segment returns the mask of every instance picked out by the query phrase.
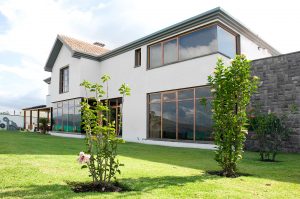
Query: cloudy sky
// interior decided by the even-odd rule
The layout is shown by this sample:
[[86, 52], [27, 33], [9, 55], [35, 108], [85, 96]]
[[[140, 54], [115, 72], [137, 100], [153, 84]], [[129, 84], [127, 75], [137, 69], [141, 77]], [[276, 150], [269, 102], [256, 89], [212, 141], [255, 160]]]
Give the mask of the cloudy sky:
[[250, 0], [246, 1], [224, 0], [186, 0], [182, 1], [170, 0], [154, 0], [148, 1], [134, 0], [10, 0], [0, 0], [0, 111], [7, 111], [18, 110], [24, 107], [45, 104], [45, 96], [47, 92], [47, 86], [42, 80], [48, 77], [50, 73], [44, 72], [43, 68], [57, 34], [62, 33], [73, 37], [91, 42], [98, 41], [105, 43], [108, 48], [112, 49], [173, 24], [216, 7], [220, 6], [237, 19], [282, 53], [287, 53], [300, 50], [300, 29], [299, 25], [300, 19], [299, 4], [297, 0], [275, 1]]

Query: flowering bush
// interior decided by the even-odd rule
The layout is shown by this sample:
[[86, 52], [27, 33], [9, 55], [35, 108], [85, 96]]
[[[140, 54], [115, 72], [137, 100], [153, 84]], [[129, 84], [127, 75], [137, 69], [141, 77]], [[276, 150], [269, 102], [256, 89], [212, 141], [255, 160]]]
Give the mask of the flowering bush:
[[[103, 84], [106, 84], [106, 91], [103, 90], [103, 85], [96, 83], [92, 83], [85, 81], [81, 84], [85, 89], [87, 96], [89, 92], [94, 97], [86, 97], [81, 104], [82, 116], [82, 122], [83, 128], [86, 134], [86, 143], [87, 147], [86, 154], [84, 152], [80, 152], [78, 159], [78, 163], [84, 164], [81, 168], [88, 168], [94, 183], [101, 184], [109, 184], [112, 179], [116, 179], [116, 174], [120, 172], [119, 166], [124, 166], [117, 159], [117, 149], [119, 143], [125, 143], [122, 139], [117, 136], [117, 134], [114, 121], [110, 121], [110, 109], [108, 101], [108, 81], [111, 78], [107, 75], [104, 75], [101, 79]], [[121, 91], [125, 89], [129, 92], [123, 93], [119, 93], [124, 96], [130, 94], [130, 89], [127, 85], [123, 84], [120, 89]], [[104, 95], [107, 99], [103, 99]]]
[[80, 164], [85, 164], [83, 163], [89, 164], [90, 162], [90, 157], [92, 157], [88, 154], [83, 153], [85, 152], [80, 152], [79, 155], [78, 159], [77, 159]]

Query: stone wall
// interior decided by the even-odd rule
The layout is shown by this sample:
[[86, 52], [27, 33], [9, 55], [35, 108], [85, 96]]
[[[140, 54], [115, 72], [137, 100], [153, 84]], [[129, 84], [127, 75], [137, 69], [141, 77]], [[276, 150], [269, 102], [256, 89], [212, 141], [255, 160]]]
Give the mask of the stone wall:
[[[251, 104], [262, 112], [266, 113], [271, 112], [281, 114], [290, 112], [292, 107], [296, 107], [299, 110], [293, 114], [289, 114], [288, 126], [292, 128], [293, 133], [288, 141], [284, 143], [283, 151], [296, 152], [300, 152], [300, 52], [296, 52], [278, 56], [260, 59], [252, 61], [252, 74], [260, 77], [261, 81], [257, 94], [252, 97]], [[246, 144], [246, 148], [255, 150], [257, 144], [253, 138], [253, 133], [249, 133]]]

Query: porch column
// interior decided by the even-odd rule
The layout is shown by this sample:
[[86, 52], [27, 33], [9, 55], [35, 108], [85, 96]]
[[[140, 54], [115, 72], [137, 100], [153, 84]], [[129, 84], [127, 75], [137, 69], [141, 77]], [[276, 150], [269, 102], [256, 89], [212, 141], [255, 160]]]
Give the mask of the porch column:
[[39, 128], [39, 122], [40, 114], [40, 110], [38, 108], [37, 113], [37, 131], [41, 130]]
[[32, 110], [30, 110], [30, 121], [29, 130], [32, 130]]
[[24, 110], [24, 131], [26, 128], [26, 110]]

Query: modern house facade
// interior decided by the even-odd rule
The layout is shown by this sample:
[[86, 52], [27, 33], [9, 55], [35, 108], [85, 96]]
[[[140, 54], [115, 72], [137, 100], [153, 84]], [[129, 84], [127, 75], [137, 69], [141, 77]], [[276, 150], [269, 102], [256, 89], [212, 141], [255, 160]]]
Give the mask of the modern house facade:
[[[209, 11], [176, 24], [115, 49], [111, 50], [106, 49], [102, 43], [88, 43], [62, 35], [58, 35], [45, 66], [45, 71], [51, 72], [51, 76], [45, 80], [49, 88], [49, 94], [47, 98], [47, 106], [51, 111], [53, 120], [52, 131], [71, 133], [78, 133], [82, 132], [81, 125], [80, 102], [82, 98], [89, 97], [80, 85], [82, 81], [100, 82], [100, 77], [105, 74], [111, 75], [111, 79], [109, 83], [109, 97], [112, 109], [115, 115], [114, 119], [118, 122], [118, 113], [123, 105], [123, 117], [122, 136], [126, 141], [152, 143], [156, 141], [164, 142], [173, 141], [189, 143], [209, 143], [212, 139], [212, 130], [211, 107], [202, 105], [199, 100], [204, 97], [211, 101], [210, 89], [206, 78], [212, 74], [217, 60], [220, 56], [227, 64], [236, 54], [245, 54], [250, 60], [279, 55], [280, 53], [219, 7]], [[123, 104], [118, 89], [122, 83], [128, 83], [132, 91], [131, 95], [125, 98]]]

